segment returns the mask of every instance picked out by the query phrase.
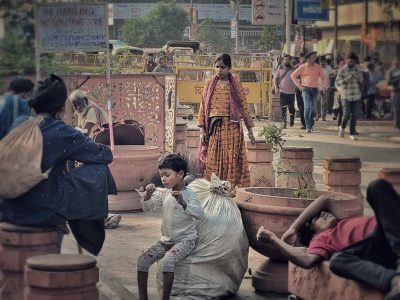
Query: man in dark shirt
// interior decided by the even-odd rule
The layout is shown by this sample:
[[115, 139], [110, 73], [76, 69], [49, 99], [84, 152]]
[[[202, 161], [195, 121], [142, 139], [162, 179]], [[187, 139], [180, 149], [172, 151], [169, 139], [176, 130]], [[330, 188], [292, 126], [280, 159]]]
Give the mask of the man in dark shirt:
[[[328, 259], [332, 256], [330, 263], [331, 271], [338, 275], [363, 282], [386, 293], [385, 300], [400, 300], [400, 197], [391, 185], [386, 181], [381, 179], [369, 183], [367, 194], [367, 200], [375, 213], [375, 217], [359, 217], [340, 220], [334, 215], [340, 215], [340, 211], [334, 207], [333, 202], [328, 195], [321, 196], [305, 209], [280, 240], [274, 233], [261, 226], [256, 237], [261, 241], [272, 244], [291, 262], [303, 268], [310, 268], [316, 265], [324, 259]], [[285, 242], [291, 242], [293, 246], [297, 239], [308, 248], [294, 247]]]

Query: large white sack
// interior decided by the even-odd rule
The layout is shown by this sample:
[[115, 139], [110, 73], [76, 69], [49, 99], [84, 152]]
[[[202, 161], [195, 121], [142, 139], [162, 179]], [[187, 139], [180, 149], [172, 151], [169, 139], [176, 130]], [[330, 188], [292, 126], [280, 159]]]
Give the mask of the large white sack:
[[[198, 179], [192, 182], [189, 186], [198, 196], [206, 215], [197, 222], [198, 238], [197, 245], [192, 253], [178, 264], [175, 270], [173, 289], [171, 295], [171, 299], [180, 300], [214, 299], [231, 294], [236, 294], [248, 267], [248, 259], [249, 243], [243, 225], [240, 212], [233, 199], [229, 198], [230, 184], [219, 180], [219, 178], [213, 174], [210, 182], [204, 179]], [[157, 281], [159, 291], [162, 287], [162, 273], [158, 268]]]

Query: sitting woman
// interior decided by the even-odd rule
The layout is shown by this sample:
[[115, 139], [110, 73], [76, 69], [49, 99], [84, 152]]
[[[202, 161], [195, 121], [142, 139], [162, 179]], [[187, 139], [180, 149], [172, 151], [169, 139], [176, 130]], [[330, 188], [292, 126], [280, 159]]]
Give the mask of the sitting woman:
[[[113, 159], [111, 151], [108, 147], [95, 142], [61, 120], [67, 97], [67, 90], [63, 80], [52, 73], [49, 78], [39, 81], [33, 92], [33, 98], [29, 100], [29, 104], [35, 111], [37, 115], [45, 117], [39, 127], [43, 138], [43, 148], [41, 166], [42, 172], [50, 171], [47, 180], [43, 180], [26, 193], [14, 199], [0, 199], [1, 220], [17, 225], [26, 226], [39, 226], [43, 227], [64, 225], [67, 220], [70, 227], [79, 244], [91, 253], [97, 255], [101, 249], [105, 236], [103, 219], [107, 216], [108, 208], [107, 196], [109, 192], [115, 192], [115, 183], [107, 166]], [[83, 163], [81, 167], [68, 171], [67, 160]], [[17, 126], [25, 119], [16, 119]]]

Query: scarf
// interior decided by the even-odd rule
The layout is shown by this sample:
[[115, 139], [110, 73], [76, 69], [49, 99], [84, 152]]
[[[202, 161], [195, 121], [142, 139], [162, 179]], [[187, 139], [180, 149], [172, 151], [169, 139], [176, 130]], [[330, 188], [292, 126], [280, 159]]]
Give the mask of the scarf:
[[[230, 122], [240, 122], [241, 118], [243, 115], [243, 108], [240, 100], [238, 88], [236, 80], [233, 77], [231, 73], [229, 73], [228, 78], [230, 85], [230, 94], [229, 98], [230, 114]], [[204, 114], [204, 118], [203, 122], [205, 125], [205, 133], [208, 137], [208, 133], [210, 124], [210, 120], [209, 116], [211, 107], [211, 99], [219, 78], [217, 75], [214, 75], [208, 85], [206, 89], [205, 96], [203, 100]], [[199, 174], [202, 174], [204, 170], [204, 165], [207, 152], [207, 145], [200, 143], [198, 150], [198, 161], [197, 165]]]

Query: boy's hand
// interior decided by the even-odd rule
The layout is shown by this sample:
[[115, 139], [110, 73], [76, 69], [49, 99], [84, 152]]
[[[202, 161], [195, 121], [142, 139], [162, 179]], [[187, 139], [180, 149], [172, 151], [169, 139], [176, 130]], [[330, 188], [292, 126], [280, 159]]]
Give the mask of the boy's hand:
[[183, 199], [182, 194], [180, 191], [172, 191], [171, 193], [173, 197], [175, 197], [176, 200], [178, 204], [180, 204], [185, 210], [187, 205], [187, 204], [185, 200]]
[[155, 191], [156, 189], [155, 185], [151, 183], [146, 186], [146, 195], [144, 200], [146, 201], [150, 199], [152, 195]]
[[267, 230], [264, 226], [261, 226], [258, 231], [257, 234], [257, 240], [261, 242], [270, 243], [275, 238], [277, 238], [275, 234], [271, 231]]

